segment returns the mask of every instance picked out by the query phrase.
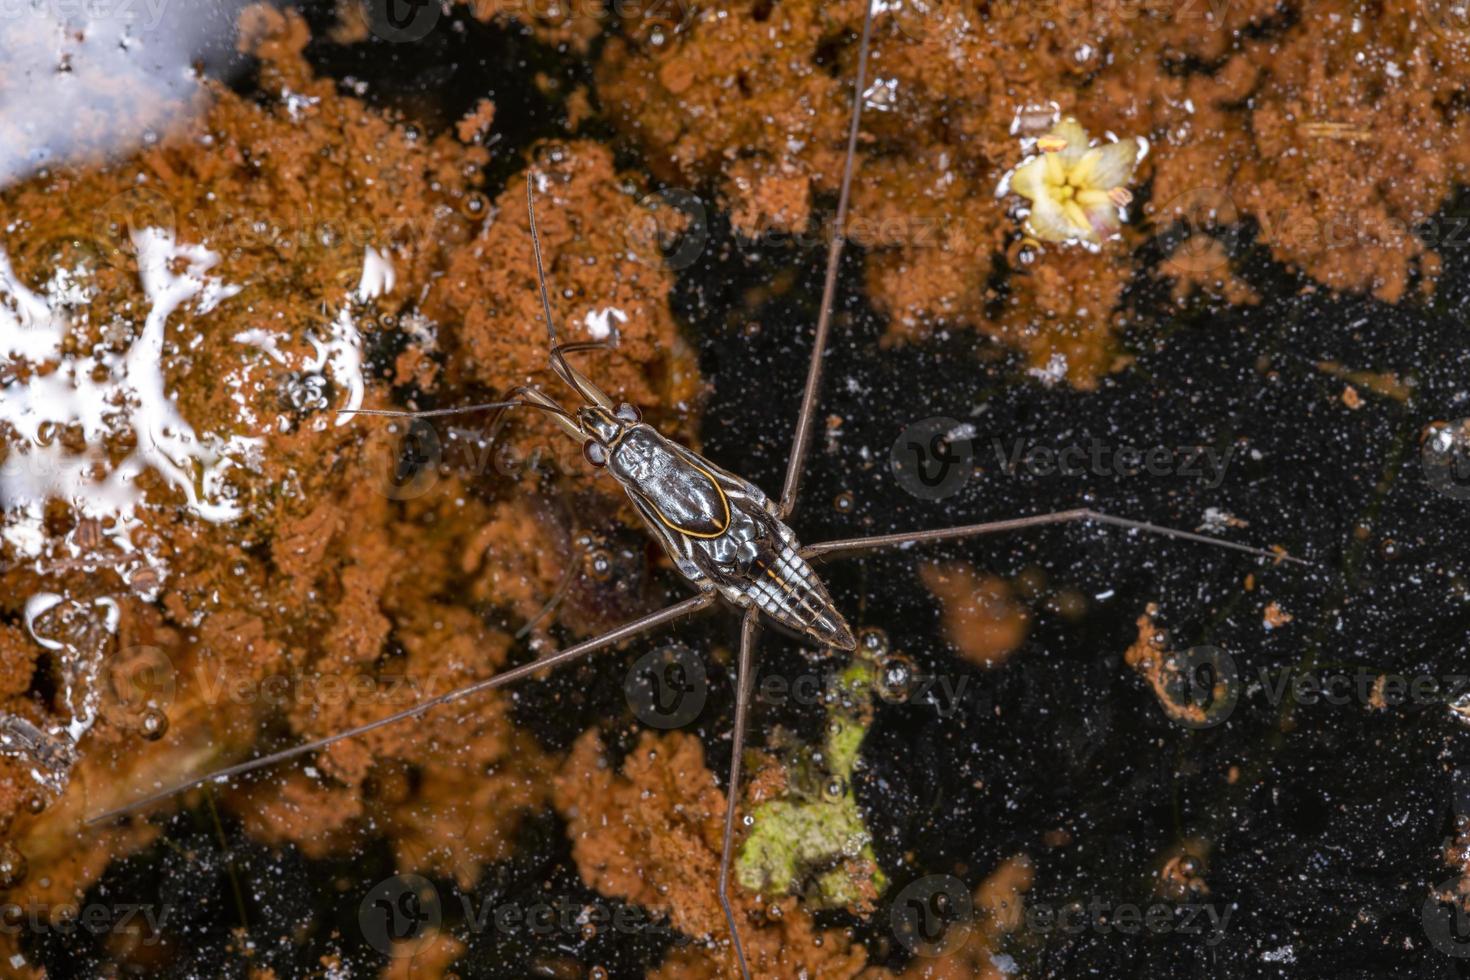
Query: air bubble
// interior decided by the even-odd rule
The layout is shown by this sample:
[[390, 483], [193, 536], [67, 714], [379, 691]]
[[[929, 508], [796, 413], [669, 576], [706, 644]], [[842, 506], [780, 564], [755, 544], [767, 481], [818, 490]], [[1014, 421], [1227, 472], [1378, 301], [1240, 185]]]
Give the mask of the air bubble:
[[858, 638], [859, 649], [871, 657], [880, 658], [886, 655], [889, 650], [889, 640], [885, 631], [874, 626], [860, 630]]
[[168, 716], [161, 710], [155, 708], [147, 711], [143, 716], [140, 727], [141, 733], [146, 740], [153, 741], [160, 739], [167, 733], [169, 726]]
[[12, 843], [0, 844], [0, 889], [12, 889], [26, 879], [28, 871], [28, 863], [25, 857]]
[[614, 567], [612, 557], [605, 549], [596, 549], [587, 553], [585, 561], [585, 569], [588, 576], [599, 582], [605, 582], [611, 579]]
[[918, 679], [918, 672], [912, 661], [902, 654], [894, 654], [883, 658], [879, 665], [876, 687], [879, 695], [886, 703], [901, 703], [907, 701], [912, 695]]

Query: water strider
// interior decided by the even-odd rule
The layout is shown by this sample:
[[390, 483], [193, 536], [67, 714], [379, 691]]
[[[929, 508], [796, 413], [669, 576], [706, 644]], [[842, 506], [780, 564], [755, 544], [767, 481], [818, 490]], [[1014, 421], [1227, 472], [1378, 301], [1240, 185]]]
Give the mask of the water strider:
[[754, 657], [762, 619], [823, 647], [852, 651], [854, 634], [812, 565], [819, 559], [928, 542], [958, 539], [1065, 522], [1107, 524], [1230, 549], [1268, 559], [1298, 561], [1280, 553], [1081, 508], [977, 524], [802, 544], [788, 523], [795, 511], [821, 385], [823, 356], [829, 331], [861, 119], [873, 13], [871, 2], [864, 19], [840, 192], [814, 341], [780, 499], [771, 499], [753, 484], [657, 431], [634, 406], [614, 401], [565, 357], [606, 347], [605, 343], [560, 343], [552, 316], [535, 219], [533, 173], [527, 179], [527, 207], [552, 371], [581, 402], [570, 411], [537, 387], [513, 388], [506, 401], [428, 412], [356, 411], [360, 414], [419, 417], [518, 407], [545, 412], [568, 436], [580, 442], [587, 462], [613, 475], [695, 595], [581, 643], [363, 725], [235, 765], [159, 791], [88, 821], [103, 821], [206, 782], [224, 779], [322, 749], [330, 744], [421, 715], [437, 707], [497, 688], [609, 647], [724, 600], [742, 613], [730, 774], [727, 789], [718, 892], [742, 975], [750, 976], [728, 889], [747, 723], [754, 684]]

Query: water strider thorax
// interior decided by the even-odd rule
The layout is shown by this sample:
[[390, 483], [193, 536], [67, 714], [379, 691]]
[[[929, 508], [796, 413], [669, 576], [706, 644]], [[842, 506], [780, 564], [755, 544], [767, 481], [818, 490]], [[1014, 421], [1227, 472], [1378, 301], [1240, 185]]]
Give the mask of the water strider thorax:
[[856, 646], [853, 634], [808, 562], [800, 556], [795, 533], [776, 516], [774, 505], [760, 489], [629, 416], [593, 408], [580, 412], [582, 427], [597, 445], [588, 447], [588, 458], [603, 464], [625, 489], [655, 537], [661, 542], [681, 574], [699, 589], [717, 589], [724, 598], [742, 609], [754, 606], [778, 625], [823, 645], [851, 651]]

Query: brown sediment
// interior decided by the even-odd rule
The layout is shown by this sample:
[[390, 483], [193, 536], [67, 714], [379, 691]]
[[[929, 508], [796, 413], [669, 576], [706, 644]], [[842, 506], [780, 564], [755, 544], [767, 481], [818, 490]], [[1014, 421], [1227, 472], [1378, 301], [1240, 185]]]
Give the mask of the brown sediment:
[[[699, 391], [692, 357], [679, 339], [665, 299], [674, 282], [653, 236], [642, 233], [647, 215], [637, 198], [616, 183], [610, 150], [598, 143], [579, 141], [545, 146], [532, 165], [545, 182], [538, 190], [537, 219], [553, 310], [562, 342], [597, 340], [586, 323], [590, 315], [617, 329], [617, 349], [579, 356], [594, 360], [596, 381], [611, 395], [655, 411], [650, 419], [683, 438], [689, 437], [676, 416], [657, 412], [659, 404], [691, 404]], [[424, 312], [451, 331], [458, 352], [455, 380], [477, 382], [501, 391], [513, 385], [539, 379], [556, 398], [568, 393], [547, 369], [546, 337], [529, 232], [524, 178], [517, 178], [496, 201], [492, 217], [447, 257], [447, 273], [437, 283]], [[524, 412], [509, 431], [509, 443], [525, 458], [539, 448], [574, 479], [615, 494], [611, 480], [597, 481], [582, 460], [581, 449], [538, 413]]]
[[1001, 980], [1009, 974], [992, 958], [1007, 935], [1021, 928], [1025, 915], [1025, 894], [1031, 887], [1035, 876], [1032, 862], [1026, 854], [1018, 854], [1002, 862], [973, 892], [973, 919], [970, 923], [956, 922], [948, 926], [949, 931], [939, 941], [943, 952], [934, 958], [915, 957], [900, 976], [917, 980], [959, 980], [963, 978], [980, 978], [984, 980]]
[[[701, 942], [673, 952], [653, 975], [667, 979], [739, 975], [716, 891], [726, 799], [704, 762], [702, 744], [694, 736], [676, 732], [660, 735], [644, 731], [617, 773], [609, 765], [596, 730], [580, 736], [556, 781], [555, 804], [569, 826], [575, 860], [584, 880], [603, 895], [635, 902], [669, 918], [671, 926]], [[735, 886], [730, 893], [752, 975], [850, 977], [862, 972], [866, 954], [839, 930], [819, 930], [794, 897], [774, 897], [764, 900]]]
[[1185, 676], [1184, 670], [1197, 665], [1181, 664], [1178, 657], [1168, 649], [1168, 635], [1156, 625], [1159, 608], [1151, 602], [1137, 620], [1138, 638], [1124, 653], [1125, 663], [1148, 682], [1155, 694], [1161, 709], [1173, 720], [1202, 727], [1211, 721], [1211, 710], [1222, 703], [1228, 695], [1227, 682], [1217, 671], [1211, 703], [1206, 705], [1180, 699], [1179, 694], [1185, 690], [1192, 690], [1190, 679]]
[[1225, 245], [1217, 238], [1203, 231], [1191, 234], [1179, 244], [1159, 266], [1159, 273], [1174, 280], [1172, 295], [1176, 303], [1183, 303], [1192, 295], [1198, 292], [1233, 305], [1252, 305], [1261, 301], [1258, 293], [1247, 283], [1237, 277], [1230, 268], [1230, 259]]
[[495, 106], [491, 100], [482, 98], [471, 111], [456, 124], [456, 134], [460, 142], [470, 144], [478, 142], [489, 133], [494, 120]]
[[[1330, 287], [1399, 300], [1417, 275], [1429, 286], [1438, 268], [1433, 228], [1422, 228], [1470, 166], [1466, 113], [1458, 109], [1470, 56], [1452, 24], [1437, 24], [1415, 0], [1395, 0], [1368, 13], [1343, 0], [1284, 10], [1272, 0], [1198, 7], [1004, 3], [979, 20], [956, 0], [883, 12], [876, 17], [870, 79], [893, 91], [871, 90], [853, 217], [871, 248], [867, 284], [896, 338], [921, 338], [936, 328], [960, 323], [1015, 345], [1040, 369], [1059, 351], [1068, 354], [1067, 378], [1083, 386], [1114, 366], [1112, 351], [1122, 289], [1137, 270], [1136, 248], [1152, 233], [1177, 221], [1196, 234], [1248, 220], [1276, 258]], [[806, 1], [770, 10], [760, 6], [718, 11], [697, 3], [679, 30], [655, 45], [628, 28], [605, 48], [597, 77], [605, 106], [666, 180], [718, 186], [742, 234], [801, 230], [811, 223], [802, 184], [821, 194], [835, 191], [863, 5], [855, 0], [833, 5]], [[997, 184], [1024, 155], [1017, 137], [1049, 126], [1049, 101], [1093, 132], [1147, 137], [1153, 145], [1134, 186], [1151, 185], [1151, 196], [1122, 237], [1093, 258], [1066, 246], [1045, 246], [1017, 262], [1021, 237], [1012, 199], [996, 196]], [[1220, 269], [1227, 294], [1246, 295]]]
[[[201, 431], [260, 438], [259, 462], [229, 476], [244, 516], [229, 526], [190, 519], [180, 493], [155, 474], [139, 479], [146, 500], [122, 550], [105, 527], [54, 502], [46, 511], [47, 554], [33, 561], [0, 554], [0, 611], [18, 623], [25, 597], [47, 590], [79, 603], [115, 596], [120, 630], [103, 651], [107, 672], [125, 672], [146, 647], [161, 650], [173, 680], [163, 738], [143, 740], [139, 711], [109, 687], [64, 795], [36, 816], [28, 762], [0, 756], [0, 821], [32, 867], [10, 900], [55, 903], [79, 895], [113, 859], [147, 845], [156, 831], [141, 821], [82, 831], [83, 818], [248, 755], [267, 723], [301, 739], [324, 736], [492, 674], [512, 657], [513, 637], [586, 554], [637, 523], [625, 500], [583, 466], [578, 446], [533, 412], [509, 418], [503, 463], [439, 429], [448, 457], [421, 496], [389, 499], [404, 425], [330, 416], [343, 391], [304, 406], [296, 400], [315, 337], [346, 307], [372, 349], [391, 352], [390, 376], [368, 379], [367, 406], [390, 407], [383, 381], [406, 387], [421, 407], [484, 399], [531, 380], [566, 395], [549, 375], [526, 217], [524, 174], [489, 202], [475, 187], [496, 107], [484, 99], [450, 133], [430, 138], [310, 73], [301, 18], [261, 7], [245, 15], [244, 42], [262, 61], [262, 100], [211, 88], [199, 112], [144, 151], [96, 170], [51, 170], [0, 194], [9, 222], [0, 242], [32, 288], [85, 260], [97, 294], [69, 349], [126, 348], [145, 309], [128, 233], [158, 223], [221, 254], [217, 274], [246, 288], [208, 315], [191, 305], [173, 314], [164, 371], [182, 412]], [[1145, 239], [1175, 221], [1191, 235], [1162, 266], [1180, 298], [1195, 288], [1235, 303], [1254, 300], [1213, 229], [1250, 220], [1273, 255], [1326, 285], [1396, 300], [1437, 271], [1434, 243], [1414, 231], [1470, 165], [1463, 110], [1466, 51], [1442, 32], [1416, 29], [1417, 4], [1393, 0], [1360, 33], [1354, 6], [1334, 0], [1285, 16], [1271, 0], [1200, 10], [1201, 24], [1151, 5], [1128, 16], [1090, 6], [1003, 5], [977, 23], [943, 0], [926, 16], [909, 4], [878, 19], [871, 79], [893, 84], [892, 110], [867, 113], [850, 238], [868, 249], [866, 282], [895, 342], [965, 325], [1021, 350], [1031, 368], [1085, 387], [1121, 365], [1114, 341]], [[714, 889], [724, 801], [692, 736], [646, 736], [615, 774], [589, 732], [564, 764], [515, 727], [501, 698], [489, 695], [324, 751], [302, 768], [219, 794], [255, 839], [325, 856], [354, 846], [369, 823], [393, 845], [401, 869], [451, 875], [468, 889], [486, 862], [504, 856], [517, 815], [554, 799], [572, 828], [578, 867], [594, 887], [669, 915], [681, 930], [716, 943], [674, 952], [662, 976], [728, 975], [732, 965]], [[738, 232], [748, 236], [826, 228], [840, 170], [861, 5], [696, 6], [675, 22], [643, 8], [621, 18], [597, 65], [597, 90], [568, 96], [571, 129], [601, 105], [664, 180], [717, 188]], [[537, 150], [539, 220], [562, 340], [585, 340], [620, 311], [618, 349], [590, 355], [598, 382], [686, 441], [694, 435], [700, 380], [667, 306], [673, 279], [658, 252], [651, 209], [620, 180], [608, 147], [577, 139]], [[1151, 191], [1120, 238], [1095, 251], [1023, 240], [1013, 198], [997, 198], [996, 183], [1023, 155], [1011, 125], [1018, 109], [1052, 100], [1090, 128], [1154, 141], [1134, 188]], [[866, 957], [838, 932], [819, 930], [794, 899], [764, 903], [737, 890], [752, 964], [773, 974], [855, 975]], [[967, 660], [995, 665], [1024, 641], [1028, 621], [1006, 585], [963, 566], [931, 566], [924, 579], [945, 606], [945, 630]], [[32, 678], [57, 660], [18, 629], [0, 624], [0, 710], [43, 727], [68, 721], [68, 707], [31, 695]], [[541, 40], [585, 52], [606, 18], [602, 5], [470, 2], [474, 17], [526, 22]], [[586, 635], [640, 610], [641, 592], [604, 588], [582, 573], [571, 579], [560, 623]], [[1202, 721], [1203, 709], [1170, 700], [1170, 661], [1151, 606], [1127, 655], [1169, 711]], [[392, 262], [398, 286], [377, 300], [349, 301], [369, 245]], [[982, 887], [984, 908], [1029, 887], [1030, 865], [1014, 860]], [[1323, 365], [1363, 392], [1404, 399], [1402, 383]], [[993, 969], [977, 944], [962, 960], [913, 967], [939, 976]], [[277, 333], [285, 364], [232, 339], [257, 327]], [[368, 37], [361, 4], [342, 4], [338, 44]], [[103, 447], [114, 464], [138, 439], [123, 426]], [[437, 972], [459, 953], [449, 938], [424, 961]], [[529, 492], [576, 502], [565, 513], [524, 502]], [[779, 790], [770, 775], [751, 782], [752, 800]]]
[[[243, 44], [261, 58], [262, 91], [296, 95], [256, 101], [213, 87], [202, 115], [133, 157], [90, 171], [51, 170], [0, 194], [10, 224], [0, 239], [21, 280], [38, 289], [55, 269], [85, 265], [96, 294], [67, 349], [128, 349], [150, 304], [140, 288], [130, 232], [157, 224], [220, 255], [210, 274], [244, 288], [208, 313], [189, 303], [170, 317], [163, 370], [170, 395], [196, 430], [260, 439], [253, 463], [230, 470], [227, 490], [243, 514], [221, 525], [190, 517], [180, 491], [146, 473], [128, 551], [117, 547], [113, 522], [81, 517], [59, 500], [47, 506], [46, 553], [33, 560], [0, 553], [0, 612], [19, 623], [26, 596], [49, 591], [79, 603], [112, 596], [121, 625], [103, 650], [102, 703], [63, 794], [37, 816], [24, 807], [38, 792], [25, 759], [0, 756], [0, 820], [31, 866], [8, 900], [52, 902], [79, 897], [111, 861], [145, 846], [157, 832], [141, 820], [88, 830], [83, 819], [250, 755], [259, 728], [268, 723], [298, 739], [326, 736], [493, 674], [508, 658], [513, 638], [486, 609], [517, 624], [547, 599], [567, 561], [545, 521], [504, 522], [518, 482], [443, 435], [447, 456], [421, 493], [404, 495], [391, 478], [404, 425], [331, 414], [347, 394], [332, 371], [319, 400], [295, 401], [308, 362], [339, 312], [354, 321], [366, 353], [399, 345], [383, 378], [367, 375], [365, 407], [391, 407], [382, 380], [411, 384], [442, 405], [546, 376], [546, 348], [526, 227], [524, 182], [513, 184], [492, 207], [473, 187], [486, 150], [442, 134], [431, 138], [313, 76], [301, 54], [309, 36], [299, 16], [258, 6], [242, 17]], [[546, 804], [554, 763], [490, 694], [333, 746], [296, 768], [215, 794], [256, 839], [326, 856], [356, 845], [369, 825], [390, 839], [402, 870], [451, 875], [469, 888], [485, 863], [507, 855], [518, 815]], [[592, 371], [612, 392], [636, 401], [676, 430], [692, 428], [700, 381], [666, 306], [671, 280], [652, 240], [620, 240], [644, 209], [618, 182], [605, 148], [579, 142], [546, 157], [540, 216], [554, 298], [567, 340], [586, 339], [585, 314], [611, 305], [625, 312], [621, 346]], [[0, 627], [0, 710], [47, 728], [69, 721], [66, 708], [31, 697], [32, 676], [56, 659], [17, 628]], [[585, 473], [576, 445], [530, 414], [510, 419], [504, 443], [513, 454], [539, 445], [563, 465], [539, 490], [609, 495]], [[138, 660], [142, 647], [158, 649], [169, 683], [159, 699], [169, 730], [151, 743], [140, 735], [140, 705], [121, 704], [107, 677]], [[397, 284], [386, 296], [352, 299], [370, 246], [392, 264]], [[616, 612], [586, 588], [568, 594], [572, 632]], [[274, 334], [282, 361], [234, 338], [260, 328]], [[113, 464], [137, 441], [124, 423], [103, 448]], [[632, 525], [631, 512], [599, 507], [612, 527]], [[0, 432], [0, 454], [24, 451], [9, 432]], [[492, 107], [482, 103], [473, 123], [492, 126]], [[89, 544], [81, 560], [68, 550], [75, 539]]]
[[543, 43], [556, 46], [564, 45], [584, 54], [601, 30], [604, 16], [603, 5], [575, 0], [546, 0], [539, 2], [524, 0], [454, 0], [458, 4], [465, 6], [475, 19], [505, 23], [514, 21], [527, 27]]
[[1201, 838], [1189, 838], [1180, 842], [1165, 853], [1158, 871], [1155, 892], [1162, 897], [1179, 903], [1210, 894], [1206, 879], [1209, 858], [1213, 848], [1210, 842]]
[[445, 931], [435, 930], [431, 935], [415, 943], [413, 955], [389, 957], [378, 980], [413, 980], [417, 978], [451, 976], [450, 968], [466, 949], [464, 944]]
[[1290, 623], [1294, 617], [1273, 600], [1267, 604], [1263, 612], [1263, 624], [1268, 630], [1282, 627]]
[[979, 667], [992, 667], [1004, 662], [1023, 642], [1029, 628], [1029, 617], [1025, 609], [1012, 599], [1012, 590], [1005, 580], [978, 572], [968, 563], [953, 562], [942, 564], [930, 563], [920, 567], [921, 579], [941, 605], [946, 637], [965, 659]]
[[1402, 402], [1407, 401], [1412, 389], [1411, 383], [1407, 383], [1394, 372], [1377, 372], [1362, 370], [1357, 370], [1333, 361], [1320, 361], [1316, 363], [1317, 369], [1325, 374], [1343, 379], [1353, 386], [1359, 387], [1378, 396]]

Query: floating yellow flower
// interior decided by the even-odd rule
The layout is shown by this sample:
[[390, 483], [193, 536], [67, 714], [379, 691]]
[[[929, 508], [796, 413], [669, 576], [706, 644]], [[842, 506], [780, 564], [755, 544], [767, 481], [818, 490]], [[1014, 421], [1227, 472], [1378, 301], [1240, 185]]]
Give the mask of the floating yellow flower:
[[1029, 158], [1009, 174], [1001, 189], [1014, 190], [1032, 204], [1024, 223], [1027, 232], [1038, 239], [1055, 242], [1081, 241], [1096, 246], [1117, 235], [1122, 219], [1121, 209], [1133, 199], [1125, 185], [1132, 179], [1137, 163], [1147, 151], [1147, 143], [1140, 139], [1127, 139], [1092, 145], [1088, 133], [1070, 116], [1057, 123], [1051, 131], [1037, 140], [1038, 155]]

